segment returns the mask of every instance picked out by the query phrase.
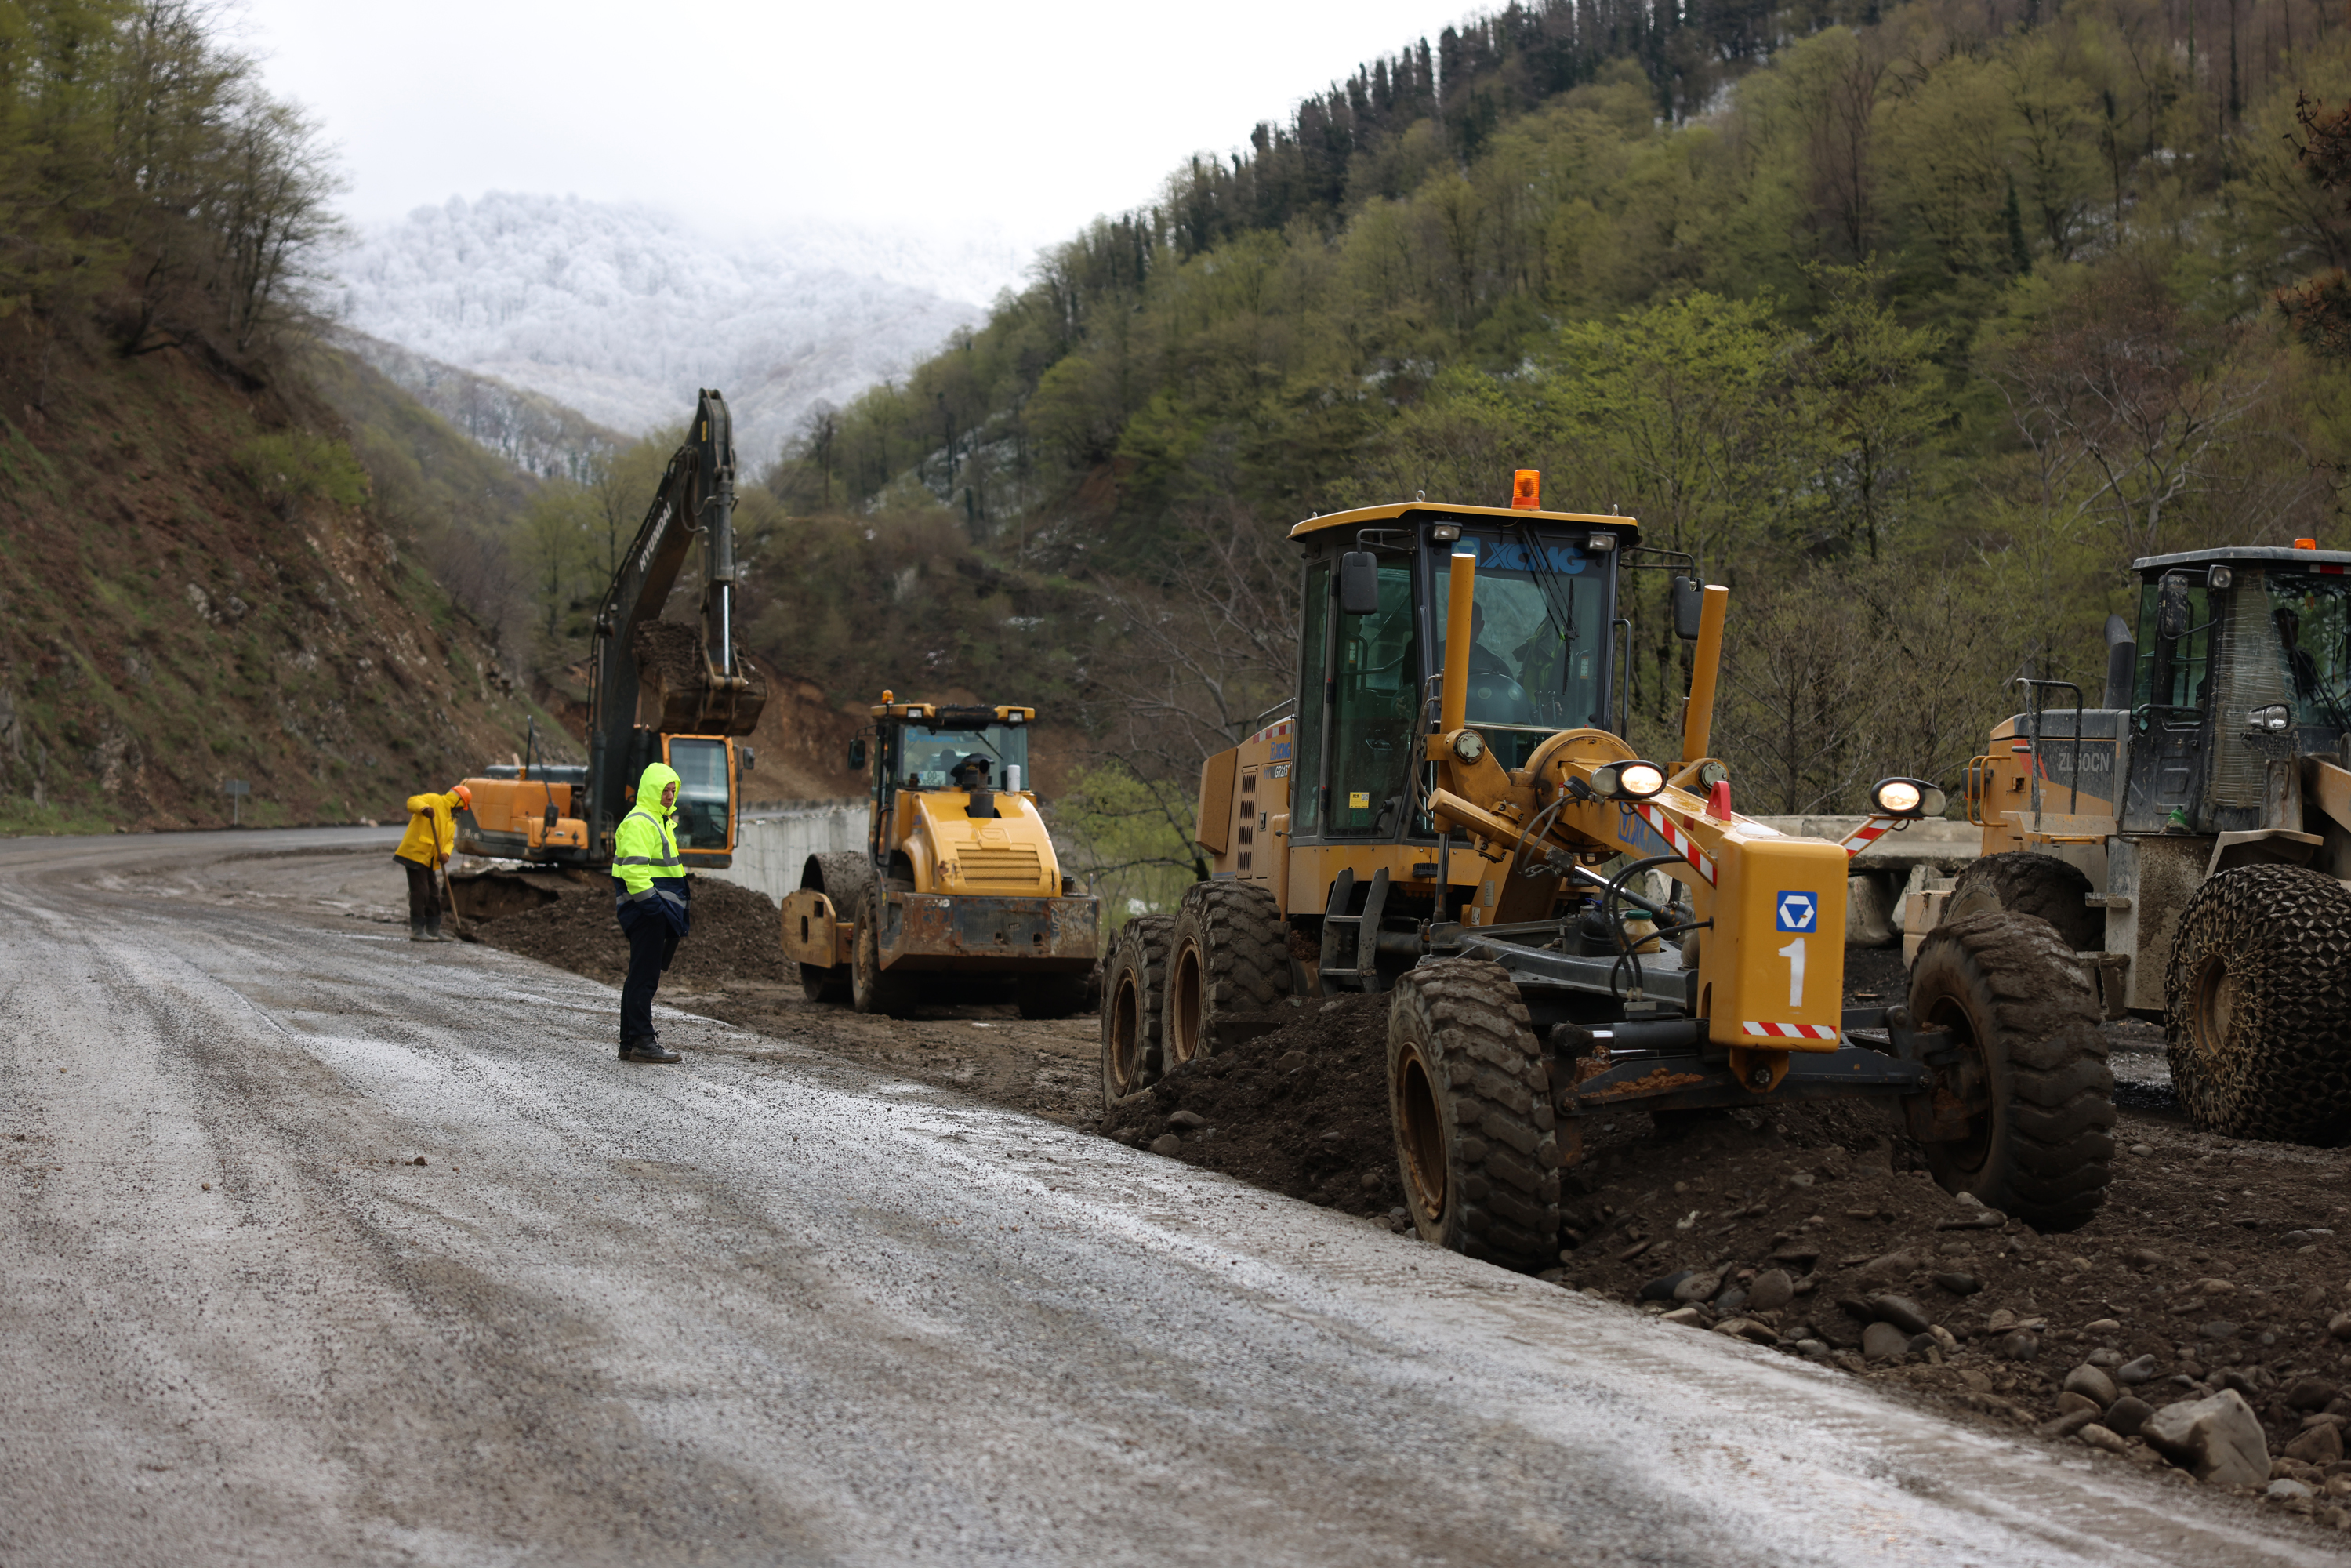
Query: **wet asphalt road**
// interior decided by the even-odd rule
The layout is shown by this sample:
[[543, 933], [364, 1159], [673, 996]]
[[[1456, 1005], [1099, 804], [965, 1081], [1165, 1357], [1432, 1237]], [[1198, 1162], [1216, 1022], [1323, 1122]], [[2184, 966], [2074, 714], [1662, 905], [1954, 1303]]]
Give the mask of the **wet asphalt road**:
[[[1897, 1406], [1844, 1376], [1635, 1316], [1153, 1156], [712, 1023], [670, 1018], [682, 1067], [629, 1067], [613, 1060], [613, 993], [486, 947], [413, 947], [396, 926], [161, 895], [145, 873], [173, 860], [364, 845], [377, 866], [393, 834], [328, 831], [0, 842], [0, 1563], [2263, 1563], [2340, 1562], [2325, 1543], [2126, 1471], [2010, 1443]], [[266, 886], [281, 862], [240, 861]]]

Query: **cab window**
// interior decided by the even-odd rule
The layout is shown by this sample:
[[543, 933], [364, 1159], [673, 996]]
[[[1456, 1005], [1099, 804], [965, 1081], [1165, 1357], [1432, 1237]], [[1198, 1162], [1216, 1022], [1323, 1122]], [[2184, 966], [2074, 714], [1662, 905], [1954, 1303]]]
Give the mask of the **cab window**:
[[2294, 702], [2296, 726], [2340, 733], [2351, 730], [2351, 580], [2297, 573], [2273, 573], [2266, 578], [2267, 612], [2278, 634], [2280, 653], [2285, 664], [2286, 688]]
[[726, 849], [730, 843], [732, 813], [726, 741], [704, 738], [672, 738], [667, 745], [669, 765], [679, 776], [675, 832], [679, 848]]
[[1437, 646], [1432, 664], [1442, 664], [1449, 605], [1446, 586], [1451, 552], [1475, 550], [1478, 562], [1466, 719], [1482, 733], [1505, 768], [1520, 767], [1541, 741], [1560, 729], [1606, 725], [1599, 657], [1607, 628], [1602, 559], [1584, 549], [1582, 540], [1514, 528], [1500, 533], [1465, 531], [1460, 542], [1432, 547], [1432, 620]]
[[969, 763], [983, 772], [987, 786], [1002, 788], [1008, 766], [1027, 767], [1027, 727], [998, 724], [972, 728], [935, 727], [908, 723], [900, 734], [895, 777], [898, 787], [915, 789], [945, 789], [956, 787], [955, 774]]
[[1411, 558], [1384, 556], [1378, 564], [1378, 610], [1362, 616], [1339, 616], [1332, 672], [1329, 777], [1323, 795], [1326, 835], [1342, 836], [1395, 831], [1402, 821], [1420, 706], [1417, 644], [1414, 624]]

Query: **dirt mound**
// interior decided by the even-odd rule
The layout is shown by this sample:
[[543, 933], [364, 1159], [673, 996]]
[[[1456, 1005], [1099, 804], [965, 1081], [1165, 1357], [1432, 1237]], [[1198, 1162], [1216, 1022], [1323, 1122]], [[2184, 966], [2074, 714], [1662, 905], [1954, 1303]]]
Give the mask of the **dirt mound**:
[[[2095, 1422], [2137, 1463], [2164, 1462], [2131, 1436], [2149, 1408], [2234, 1387], [2260, 1415], [2279, 1474], [2305, 1481], [2330, 1510], [2351, 1485], [2338, 1430], [2351, 1413], [2351, 1154], [2210, 1138], [2172, 1114], [2125, 1111], [2107, 1205], [2081, 1230], [2052, 1236], [1943, 1192], [1888, 1109], [1857, 1101], [1664, 1116], [1632, 1111], [1586, 1123], [1586, 1156], [1565, 1178], [1561, 1261], [1543, 1277], [1656, 1312], [1913, 1388], [1937, 1402], [2062, 1438]], [[1385, 996], [1309, 1002], [1272, 1033], [1176, 1070], [1151, 1090], [1110, 1109], [1103, 1128], [1113, 1138], [1348, 1213], [1403, 1218], [1384, 1082]], [[2115, 1046], [2143, 1051], [2145, 1026], [2124, 1024]]]
[[1174, 1157], [1351, 1214], [1385, 1213], [1402, 1201], [1384, 1087], [1387, 996], [1361, 996], [1310, 1002], [1275, 1031], [1177, 1068], [1147, 1091], [1112, 1108], [1103, 1129], [1119, 1141], [1148, 1148], [1172, 1134]]
[[[693, 924], [663, 982], [664, 989], [724, 986], [737, 980], [780, 982], [798, 979], [797, 969], [789, 970], [778, 947], [778, 906], [764, 895], [733, 883], [703, 876], [690, 876]], [[629, 952], [607, 891], [588, 885], [538, 908], [476, 925], [474, 930], [485, 943], [615, 985], [625, 976]]]

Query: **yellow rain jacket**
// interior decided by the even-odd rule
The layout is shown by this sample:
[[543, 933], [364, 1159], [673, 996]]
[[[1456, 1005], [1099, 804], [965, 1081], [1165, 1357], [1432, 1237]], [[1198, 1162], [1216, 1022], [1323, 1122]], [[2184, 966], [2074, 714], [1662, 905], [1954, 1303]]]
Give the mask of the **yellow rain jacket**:
[[411, 816], [408, 828], [395, 852], [395, 856], [429, 868], [445, 862], [455, 851], [454, 814], [461, 803], [454, 793], [424, 793], [409, 797], [404, 804]]
[[626, 919], [631, 906], [650, 912], [657, 910], [681, 936], [687, 924], [688, 896], [684, 868], [674, 835], [674, 806], [665, 810], [661, 804], [664, 788], [679, 783], [679, 776], [666, 765], [655, 762], [646, 768], [640, 780], [632, 810], [623, 817], [615, 832], [613, 871], [617, 911]]

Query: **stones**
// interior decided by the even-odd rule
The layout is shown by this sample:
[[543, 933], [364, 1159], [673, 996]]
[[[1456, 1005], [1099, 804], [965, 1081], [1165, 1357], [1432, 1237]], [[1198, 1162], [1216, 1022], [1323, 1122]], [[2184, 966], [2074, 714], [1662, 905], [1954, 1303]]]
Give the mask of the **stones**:
[[1686, 1306], [1663, 1313], [1657, 1321], [1682, 1325], [1703, 1326], [1704, 1315], [1700, 1308], [1694, 1306]]
[[2269, 1479], [2270, 1460], [2265, 1436], [2252, 1406], [2235, 1390], [2225, 1390], [2205, 1398], [2183, 1401], [2156, 1411], [2144, 1424], [2140, 1432], [2149, 1445], [2206, 1482], [2231, 1486], [2259, 1486]]
[[2270, 1501], [2284, 1501], [2312, 1498], [2314, 1494], [2314, 1489], [2304, 1482], [2288, 1478], [2282, 1478], [2270, 1481], [2263, 1495]]
[[2156, 1152], [2151, 1145], [2142, 1142], [2128, 1145], [2128, 1151], [2133, 1156], [2146, 1157], [2151, 1155]]
[[2124, 1362], [2119, 1352], [2107, 1348], [2102, 1347], [2085, 1358], [2089, 1364], [2110, 1374]]
[[2138, 1435], [2146, 1421], [2153, 1413], [2153, 1408], [2147, 1402], [2132, 1396], [2125, 1396], [2114, 1401], [2105, 1413], [2104, 1425], [2120, 1436], [2126, 1437]]
[[1973, 1275], [1962, 1271], [1946, 1270], [1936, 1272], [1931, 1276], [1933, 1282], [1940, 1288], [1953, 1294], [1964, 1297], [1979, 1292], [1983, 1287], [1980, 1281]]
[[2327, 1380], [2316, 1377], [2305, 1377], [2296, 1381], [2284, 1395], [2284, 1402], [2290, 1408], [2305, 1412], [2323, 1411], [2337, 1397], [2340, 1391], [2337, 1385]]
[[2309, 1231], [2296, 1229], [2286, 1233], [2280, 1238], [2280, 1245], [2296, 1249], [2313, 1244], [2314, 1239]]
[[2062, 1385], [2064, 1391], [2084, 1396], [2094, 1401], [2101, 1410], [2119, 1398], [2119, 1391], [2113, 1378], [2104, 1370], [2085, 1363], [2074, 1368], [2065, 1375]]
[[1276, 1062], [1277, 1070], [1286, 1073], [1301, 1069], [1308, 1065], [1309, 1059], [1304, 1051], [1293, 1050], [1285, 1053]]
[[2086, 1410], [2095, 1416], [2103, 1415], [2103, 1406], [2096, 1401], [2080, 1393], [2070, 1390], [2061, 1393], [2056, 1406], [2061, 1415], [2071, 1414], [2077, 1410]]
[[2127, 1455], [2128, 1446], [2124, 1437], [2105, 1426], [2093, 1422], [2084, 1426], [2075, 1435], [2085, 1445], [2118, 1455]]
[[2089, 1334], [2100, 1334], [2119, 1333], [2123, 1325], [2118, 1320], [2111, 1318], [2103, 1318], [2085, 1324], [2083, 1333]]
[[1999, 1333], [2015, 1327], [2018, 1322], [2018, 1316], [2012, 1310], [2003, 1308], [1996, 1310], [1988, 1316], [1985, 1327], [1989, 1333]]
[[1766, 1345], [1774, 1345], [1778, 1343], [1780, 1336], [1776, 1329], [1768, 1324], [1751, 1318], [1733, 1317], [1717, 1324], [1712, 1332], [1730, 1337], [1737, 1337]]
[[1870, 1362], [1898, 1361], [1906, 1358], [1908, 1354], [1908, 1335], [1894, 1324], [1882, 1321], [1870, 1322], [1864, 1331], [1862, 1338], [1862, 1354]]
[[1915, 1272], [1918, 1266], [1917, 1259], [1907, 1251], [1896, 1250], [1869, 1260], [1862, 1266], [1861, 1273], [1863, 1278], [1895, 1279]]
[[2140, 1385], [2153, 1380], [2157, 1374], [2157, 1364], [2153, 1354], [2147, 1354], [2125, 1362], [2113, 1370], [2114, 1380], [2119, 1385], [2128, 1386]]
[[2325, 1466], [2337, 1463], [2344, 1458], [2345, 1450], [2341, 1427], [2332, 1422], [2323, 1422], [2300, 1433], [2283, 1447], [2283, 1457], [2310, 1464]]
[[1383, 1173], [1374, 1170], [1363, 1173], [1359, 1181], [1360, 1187], [1366, 1192], [1374, 1192], [1378, 1190], [1385, 1184]]
[[1917, 1303], [1907, 1297], [1894, 1294], [1882, 1294], [1871, 1298], [1867, 1303], [1876, 1317], [1899, 1328], [1907, 1334], [1915, 1335], [1928, 1332], [1931, 1322]]
[[2220, 1341], [2237, 1338], [2241, 1326], [2233, 1321], [2224, 1320], [2213, 1320], [2199, 1325], [2197, 1332], [2199, 1338], [2208, 1340]]
[[1180, 1137], [1173, 1133], [1162, 1134], [1149, 1145], [1151, 1152], [1165, 1156], [1173, 1156], [1180, 1151], [1182, 1145]]
[[1998, 1345], [1998, 1353], [2008, 1360], [2025, 1361], [2035, 1358], [2040, 1354], [2041, 1343], [2038, 1335], [2029, 1330], [2019, 1329], [2010, 1333], [2001, 1339]]
[[1759, 1273], [1749, 1288], [1748, 1305], [1753, 1309], [1762, 1311], [1775, 1311], [1788, 1304], [1795, 1297], [1794, 1283], [1785, 1270], [1771, 1269]]
[[1737, 1314], [1749, 1304], [1749, 1292], [1741, 1287], [1734, 1286], [1724, 1291], [1714, 1300], [1713, 1306], [1718, 1312], [1728, 1314]]
[[2334, 1316], [2327, 1324], [2327, 1333], [2335, 1340], [2351, 1340], [2351, 1312], [2342, 1312]]
[[1675, 1293], [1678, 1286], [1692, 1277], [1693, 1270], [1685, 1270], [1659, 1276], [1647, 1281], [1639, 1289], [1635, 1298], [1637, 1301], [1672, 1301], [1677, 1299]]
[[2046, 1437], [2064, 1437], [2082, 1431], [2096, 1420], [2097, 1413], [2094, 1408], [2077, 1408], [2039, 1424], [2035, 1428], [2038, 1434]]
[[1184, 1131], [1196, 1130], [1207, 1125], [1206, 1118], [1197, 1113], [1188, 1110], [1178, 1110], [1168, 1117], [1169, 1126]]
[[1815, 1176], [1810, 1173], [1796, 1173], [1788, 1176], [1785, 1179], [1789, 1186], [1798, 1188], [1811, 1187], [1814, 1184]]
[[2129, 1266], [2143, 1272], [2164, 1266], [2167, 1261], [2163, 1254], [2150, 1248], [2138, 1248], [2131, 1251], [2126, 1260]]
[[1722, 1288], [1723, 1271], [1720, 1268], [1693, 1271], [1674, 1287], [1672, 1299], [1678, 1302], [1708, 1301], [1713, 1299]]

